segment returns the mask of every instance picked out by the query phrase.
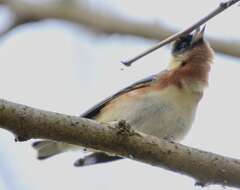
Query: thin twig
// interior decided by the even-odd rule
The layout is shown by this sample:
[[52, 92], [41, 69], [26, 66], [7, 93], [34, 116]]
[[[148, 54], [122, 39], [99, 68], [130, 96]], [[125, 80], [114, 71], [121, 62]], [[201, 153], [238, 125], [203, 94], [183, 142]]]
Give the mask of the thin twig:
[[158, 49], [175, 40], [181, 36], [183, 36], [191, 32], [195, 29], [199, 27], [203, 24], [205, 23], [225, 10], [234, 4], [240, 1], [240, 0], [231, 0], [229, 1], [220, 3], [218, 7], [207, 15], [186, 29], [175, 34], [167, 38], [151, 48], [138, 55], [127, 61], [123, 61], [120, 63], [122, 63], [126, 66], [131, 66], [133, 62], [134, 62], [152, 52]]
[[[68, 1], [68, 6], [64, 5], [59, 1], [49, 3], [37, 4], [30, 1], [8, 0], [0, 0], [0, 3], [4, 3], [5, 6], [9, 8], [12, 13], [20, 16], [20, 17], [24, 16], [26, 18], [36, 18], [40, 20], [51, 19], [57, 19], [69, 21], [79, 25], [84, 25], [93, 29], [96, 33], [101, 34], [101, 33], [108, 34], [119, 33], [125, 35], [133, 35], [145, 38], [148, 38], [156, 40], [161, 41], [175, 33], [177, 31], [161, 22], [152, 21], [150, 22], [145, 21], [141, 21], [133, 17], [123, 15], [119, 12], [106, 11], [106, 7], [101, 7], [101, 9], [93, 10], [92, 7], [82, 1], [78, 1], [82, 3], [76, 5], [73, 1]], [[238, 39], [227, 39], [212, 37], [208, 37], [208, 40], [212, 47], [215, 51], [221, 53], [226, 54], [231, 56], [240, 57], [240, 43]], [[1, 39], [1, 31], [0, 33], [0, 41]]]

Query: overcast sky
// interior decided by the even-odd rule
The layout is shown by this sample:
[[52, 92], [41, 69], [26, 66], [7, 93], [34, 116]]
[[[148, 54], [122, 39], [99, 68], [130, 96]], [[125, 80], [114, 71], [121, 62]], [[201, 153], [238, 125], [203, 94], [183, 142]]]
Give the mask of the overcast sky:
[[[141, 60], [130, 68], [126, 68], [119, 62], [134, 55], [156, 43], [155, 41], [150, 41], [135, 37], [115, 35], [107, 36], [97, 36], [83, 27], [77, 27], [69, 23], [57, 21], [46, 21], [19, 28], [4, 38], [0, 44], [0, 97], [9, 100], [47, 110], [77, 115], [89, 108], [106, 96], [110, 95], [119, 89], [141, 78], [160, 71], [166, 67], [170, 56], [169, 48], [165, 47]], [[190, 178], [158, 168], [129, 160], [125, 160], [109, 164], [83, 168], [73, 168], [73, 162], [81, 156], [81, 152], [69, 153], [41, 162], [36, 159], [35, 153], [30, 146], [31, 142], [23, 143], [14, 143], [12, 134], [1, 130], [0, 137], [1, 141], [0, 148], [0, 190], [50, 190], [54, 189], [63, 190], [68, 188], [90, 190], [107, 190], [136, 189], [140, 190], [153, 189], [175, 189], [182, 190], [201, 189], [194, 186], [194, 181]], [[211, 74], [210, 84], [199, 107], [193, 128], [183, 143], [195, 147], [236, 158], [240, 157], [239, 103], [240, 92], [238, 87], [240, 67], [239, 59], [221, 55], [216, 55]], [[106, 7], [106, 10], [113, 10], [126, 15], [163, 22], [179, 29], [184, 28], [214, 8], [220, 1], [213, 0], [203, 1], [194, 1], [186, 0], [182, 1], [130, 0], [91, 0], [93, 6]], [[211, 21], [207, 26], [207, 35], [228, 38], [239, 39], [240, 28], [232, 21], [240, 17], [240, 7], [234, 7]], [[223, 189], [223, 187], [212, 186], [205, 189], [214, 190]]]

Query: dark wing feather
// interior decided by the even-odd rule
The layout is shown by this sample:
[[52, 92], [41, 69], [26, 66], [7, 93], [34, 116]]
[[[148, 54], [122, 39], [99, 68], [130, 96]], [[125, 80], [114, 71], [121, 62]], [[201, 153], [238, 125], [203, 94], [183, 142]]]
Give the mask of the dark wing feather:
[[[105, 105], [115, 98], [127, 92], [140, 88], [144, 87], [150, 84], [155, 80], [156, 80], [157, 76], [159, 77], [159, 75], [153, 75], [146, 78], [136, 82], [129, 86], [119, 91], [113, 95], [100, 102], [89, 110], [82, 114], [81, 117], [89, 118], [94, 118], [101, 110]], [[112, 156], [107, 154], [103, 152], [96, 152], [98, 153], [93, 153], [83, 158], [81, 158], [74, 163], [75, 166], [84, 166], [102, 163], [106, 163], [117, 160], [122, 159], [122, 157], [116, 156]]]
[[83, 166], [87, 166], [97, 164], [106, 163], [122, 159], [124, 158], [117, 156], [111, 156], [103, 152], [96, 152], [94, 153], [93, 153], [77, 160], [74, 164], [74, 166], [79, 167]]
[[100, 102], [96, 105], [81, 115], [81, 117], [90, 118], [88, 119], [95, 117], [104, 106], [109, 102], [115, 98], [127, 92], [140, 88], [144, 87], [151, 83], [151, 82], [155, 80], [157, 75], [152, 75], [146, 78], [136, 82], [129, 86], [123, 89], [111, 96]]

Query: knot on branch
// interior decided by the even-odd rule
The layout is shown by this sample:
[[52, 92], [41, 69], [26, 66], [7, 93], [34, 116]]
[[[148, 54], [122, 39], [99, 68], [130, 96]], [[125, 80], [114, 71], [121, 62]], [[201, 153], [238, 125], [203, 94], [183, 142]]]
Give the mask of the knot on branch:
[[220, 3], [220, 7], [223, 9], [225, 9], [234, 4], [239, 0], [231, 0], [233, 1], [222, 2]]
[[201, 181], [197, 181], [195, 184], [195, 186], [199, 186], [199, 187], [203, 188], [207, 186], [207, 183]]
[[116, 130], [118, 131], [116, 131], [118, 135], [126, 137], [135, 135], [136, 134], [134, 130], [131, 128], [130, 124], [125, 121], [126, 120], [122, 120], [118, 122], [116, 126]]
[[31, 138], [26, 135], [15, 135], [15, 140], [14, 138], [15, 142], [23, 142], [29, 140], [31, 140], [29, 139]]
[[222, 9], [226, 9], [229, 5], [229, 2], [222, 2], [221, 1], [220, 6]]

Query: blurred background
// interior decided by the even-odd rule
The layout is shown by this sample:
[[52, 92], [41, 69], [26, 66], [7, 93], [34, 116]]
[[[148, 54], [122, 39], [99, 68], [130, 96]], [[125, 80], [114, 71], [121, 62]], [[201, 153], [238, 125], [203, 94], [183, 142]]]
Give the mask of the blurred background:
[[[138, 61], [131, 67], [126, 67], [119, 62], [134, 56], [175, 32], [183, 29], [202, 17], [215, 8], [220, 2], [219, 0], [199, 1], [184, 0], [180, 1], [132, 0], [30, 0], [0, 0], [0, 97], [8, 100], [46, 110], [75, 115], [79, 115], [99, 101], [127, 85], [137, 80], [158, 72], [166, 67], [170, 56], [170, 47], [166, 46]], [[95, 166], [79, 168], [73, 167], [73, 162], [82, 156], [82, 152], [71, 152], [60, 155], [45, 161], [38, 161], [34, 151], [31, 147], [31, 142], [15, 143], [13, 135], [6, 131], [0, 130], [0, 190], [46, 190], [59, 189], [109, 190], [136, 189], [140, 190], [151, 189], [202, 189], [194, 185], [194, 179], [165, 170], [130, 160], [126, 160]], [[216, 51], [215, 61], [211, 73], [210, 84], [199, 107], [196, 119], [192, 129], [183, 144], [220, 154], [240, 158], [240, 147], [239, 128], [240, 123], [239, 110], [240, 104], [239, 100], [240, 92], [238, 83], [240, 79], [240, 28], [236, 22], [240, 15], [240, 8], [235, 6], [211, 20], [207, 25], [206, 36]], [[225, 189], [219, 186], [212, 186], [204, 188], [211, 190]]]

